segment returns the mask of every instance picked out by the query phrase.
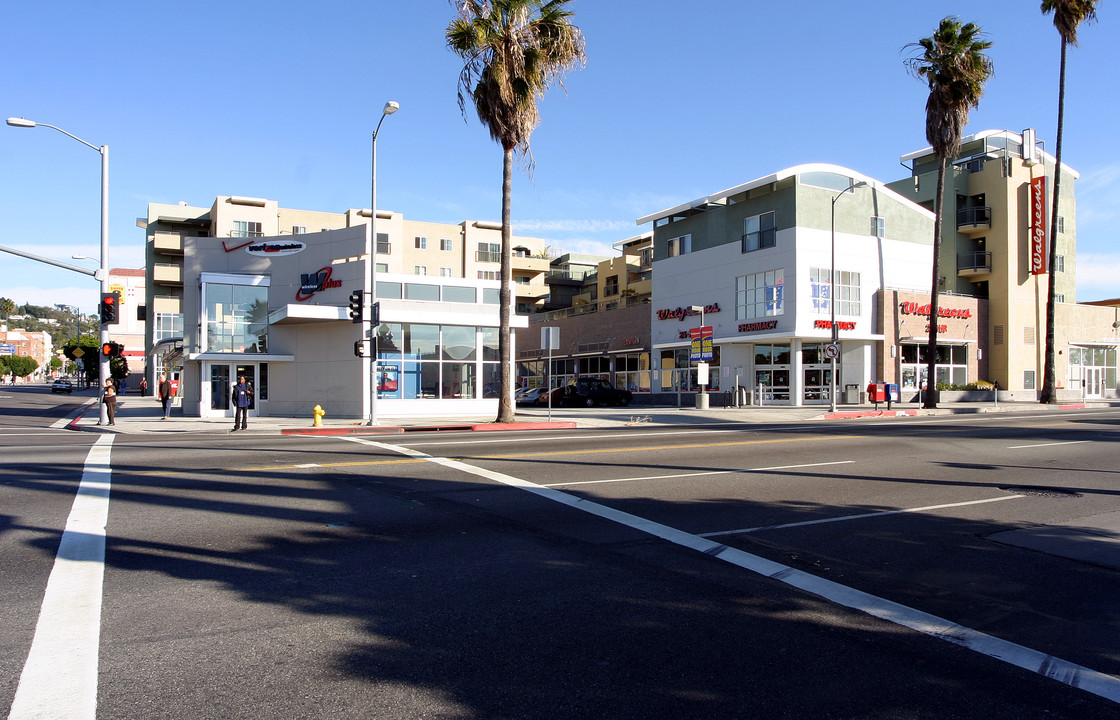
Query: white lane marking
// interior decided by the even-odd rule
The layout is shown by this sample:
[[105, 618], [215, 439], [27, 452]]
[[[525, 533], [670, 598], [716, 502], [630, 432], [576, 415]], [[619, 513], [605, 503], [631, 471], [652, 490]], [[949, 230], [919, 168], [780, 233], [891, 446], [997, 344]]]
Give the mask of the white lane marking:
[[114, 434], [100, 436], [89, 452], [77, 492], [45, 591], [43, 603], [28, 657], [21, 675], [8, 720], [37, 720], [49, 718], [65, 718], [69, 720], [95, 720], [96, 712], [99, 643], [107, 518], [111, 480], [110, 452]]
[[712, 537], [751, 533], [762, 531], [806, 526], [829, 523], [881, 517], [898, 514], [923, 512], [958, 507], [1004, 501], [1024, 497], [1021, 495], [1009, 495], [979, 500], [902, 509], [881, 511], [798, 522], [704, 533], [699, 533], [699, 537]]
[[1015, 446], [1010, 446], [1006, 449], [1020, 449], [1066, 445], [1089, 443], [1087, 439], [1082, 441], [1076, 441], [1056, 442], [1036, 444]]
[[544, 487], [556, 487], [637, 481], [705, 476], [724, 474], [739, 473], [743, 474], [792, 469], [848, 464], [855, 461], [834, 461], [832, 462], [768, 467], [749, 469], [740, 469], [651, 476], [645, 476], [600, 480], [553, 483], [542, 486]]
[[1120, 679], [1091, 669], [981, 632], [930, 614], [689, 533], [558, 490], [452, 459], [432, 456], [410, 448], [338, 435], [341, 440], [363, 444], [421, 459], [532, 493], [540, 497], [617, 523], [707, 555], [820, 597], [829, 601], [974, 651], [1120, 704]]
[[313, 468], [317, 467], [321, 467], [321, 464], [315, 463], [309, 463], [305, 464], [299, 464], [294, 467], [304, 469]]

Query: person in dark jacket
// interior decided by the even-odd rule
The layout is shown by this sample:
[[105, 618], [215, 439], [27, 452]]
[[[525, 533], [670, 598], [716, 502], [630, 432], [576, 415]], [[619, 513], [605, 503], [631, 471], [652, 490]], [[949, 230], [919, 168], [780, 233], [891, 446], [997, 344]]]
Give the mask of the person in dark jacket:
[[106, 407], [106, 412], [108, 425], [115, 425], [115, 420], [117, 397], [117, 392], [112, 380], [106, 380], [104, 387], [103, 401]]
[[247, 418], [248, 410], [252, 404], [253, 392], [251, 385], [247, 382], [244, 376], [239, 376], [237, 385], [233, 387], [231, 395], [231, 402], [235, 408], [235, 421], [234, 426], [231, 432], [236, 431], [239, 429], [243, 430], [247, 429]]
[[172, 384], [167, 378], [166, 374], [161, 374], [159, 379], [158, 388], [158, 396], [162, 405], [163, 415], [162, 420], [168, 419], [169, 410], [171, 401], [174, 394]]

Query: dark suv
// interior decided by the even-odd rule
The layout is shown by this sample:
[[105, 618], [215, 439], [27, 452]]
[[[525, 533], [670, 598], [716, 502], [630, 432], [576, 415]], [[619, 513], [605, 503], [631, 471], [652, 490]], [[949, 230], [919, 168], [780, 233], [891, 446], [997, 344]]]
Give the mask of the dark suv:
[[596, 378], [579, 378], [564, 388], [563, 402], [568, 405], [591, 407], [598, 405], [616, 405], [625, 406], [629, 405], [632, 399], [632, 393], [628, 390], [620, 389], [603, 380]]

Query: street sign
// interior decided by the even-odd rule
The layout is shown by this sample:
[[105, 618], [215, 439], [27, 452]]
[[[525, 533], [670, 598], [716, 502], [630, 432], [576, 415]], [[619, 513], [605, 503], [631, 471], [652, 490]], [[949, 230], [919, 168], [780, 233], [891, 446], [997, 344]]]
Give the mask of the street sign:
[[80, 347], [76, 347], [72, 352], [73, 357], [76, 359], [81, 357], [85, 354], [84, 350]]
[[713, 330], [713, 326], [703, 326], [698, 328], [694, 328], [689, 331], [691, 339], [690, 357], [690, 361], [696, 362], [699, 361], [710, 362], [714, 360], [713, 341], [712, 343]]
[[16, 345], [11, 343], [0, 343], [0, 355], [14, 355], [16, 351]]
[[824, 347], [824, 354], [826, 358], [831, 359], [835, 359], [839, 357], [840, 353], [840, 346], [834, 343], [830, 343]]
[[547, 326], [541, 328], [541, 349], [555, 350], [559, 349], [559, 327]]

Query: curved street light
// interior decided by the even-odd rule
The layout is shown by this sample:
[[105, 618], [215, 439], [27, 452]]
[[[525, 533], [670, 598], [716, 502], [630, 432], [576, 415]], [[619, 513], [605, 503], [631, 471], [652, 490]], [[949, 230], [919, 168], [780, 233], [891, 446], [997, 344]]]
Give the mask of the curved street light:
[[[109, 148], [106, 144], [98, 147], [56, 126], [45, 123], [40, 123], [24, 118], [7, 118], [7, 125], [22, 128], [47, 127], [59, 132], [98, 152], [101, 156], [101, 221], [99, 281], [101, 293], [109, 292], [108, 241], [108, 174]], [[104, 399], [104, 384], [109, 375], [109, 361], [104, 355], [99, 353], [99, 401]], [[104, 402], [99, 402], [100, 414], [98, 424], [104, 426], [107, 422], [107, 412]], [[109, 341], [109, 331], [106, 325], [102, 324], [100, 330], [100, 340], [102, 346]]]
[[[831, 345], [838, 346], [838, 328], [836, 322], [836, 280], [835, 275], [836, 267], [835, 209], [837, 200], [844, 195], [869, 184], [865, 180], [851, 182], [848, 187], [833, 197], [831, 201], [831, 255], [830, 278], [830, 292], [829, 303], [831, 314]], [[831, 359], [830, 398], [830, 412], [836, 412], [837, 408], [836, 396], [837, 392], [837, 358], [835, 354]]]
[[388, 101], [385, 105], [379, 121], [372, 135], [371, 199], [369, 245], [367, 253], [369, 265], [369, 302], [366, 312], [368, 327], [367, 336], [369, 343], [369, 412], [368, 425], [372, 426], [377, 424], [376, 405], [377, 387], [378, 383], [377, 368], [376, 329], [373, 320], [373, 311], [376, 300], [376, 263], [377, 241], [376, 229], [377, 185], [377, 138], [381, 125], [386, 117], [397, 112], [400, 106], [396, 101]]

